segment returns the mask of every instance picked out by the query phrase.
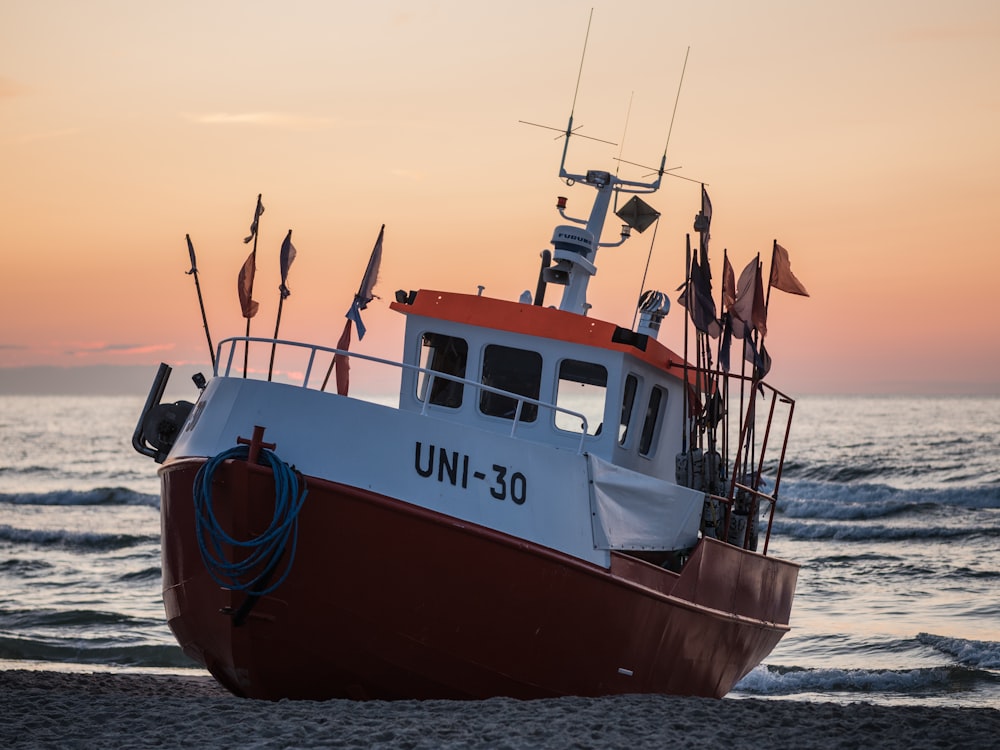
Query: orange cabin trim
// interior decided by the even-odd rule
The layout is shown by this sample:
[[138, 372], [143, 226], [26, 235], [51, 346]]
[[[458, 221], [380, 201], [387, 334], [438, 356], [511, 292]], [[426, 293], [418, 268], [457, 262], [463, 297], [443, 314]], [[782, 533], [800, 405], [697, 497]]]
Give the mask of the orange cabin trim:
[[[684, 359], [651, 337], [647, 339], [646, 351], [626, 343], [614, 342], [612, 338], [617, 326], [608, 322], [550, 308], [475, 295], [427, 290], [419, 290], [412, 304], [394, 302], [389, 306], [397, 312], [509, 332], [585, 345], [628, 354], [683, 379]], [[689, 382], [696, 382], [692, 367], [689, 371]]]

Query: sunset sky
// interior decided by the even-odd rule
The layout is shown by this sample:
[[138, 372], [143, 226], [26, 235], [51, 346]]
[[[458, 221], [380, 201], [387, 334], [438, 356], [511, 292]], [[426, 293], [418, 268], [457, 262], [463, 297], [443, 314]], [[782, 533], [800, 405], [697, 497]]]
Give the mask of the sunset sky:
[[[257, 194], [263, 194], [253, 334], [273, 334], [280, 243], [290, 228], [298, 252], [282, 317], [281, 337], [334, 345], [381, 223], [386, 225], [382, 271], [358, 351], [394, 358], [402, 338], [402, 320], [387, 307], [395, 289], [449, 289], [513, 299], [535, 286], [539, 257], [557, 223], [556, 195], [567, 195], [570, 213], [586, 213], [593, 191], [559, 182], [559, 134], [519, 123], [519, 119], [563, 129], [570, 112], [590, 10], [594, 18], [574, 113], [580, 133], [620, 144], [572, 139], [569, 169], [616, 169], [615, 157], [657, 166], [664, 149], [686, 50], [691, 47], [666, 159], [679, 175], [706, 182], [714, 207], [711, 260], [719, 265], [725, 247], [738, 270], [759, 251], [768, 265], [774, 238], [789, 251], [793, 269], [812, 297], [772, 293], [767, 342], [774, 361], [771, 382], [792, 393], [1000, 393], [1000, 4], [994, 0], [713, 1], [541, 0], [406, 2], [188, 2], [5, 0], [0, 5], [0, 259], [0, 369], [36, 365], [207, 363], [208, 355], [184, 237], [193, 239], [213, 340], [244, 333], [235, 287]], [[662, 212], [646, 286], [674, 293], [683, 278], [684, 237], [700, 204], [698, 182], [670, 178], [648, 202]], [[601, 250], [589, 293], [593, 316], [629, 326], [653, 232], [649, 230], [618, 249]], [[676, 303], [660, 339], [679, 348], [681, 315]], [[646, 171], [626, 165], [621, 176], [639, 180]]]

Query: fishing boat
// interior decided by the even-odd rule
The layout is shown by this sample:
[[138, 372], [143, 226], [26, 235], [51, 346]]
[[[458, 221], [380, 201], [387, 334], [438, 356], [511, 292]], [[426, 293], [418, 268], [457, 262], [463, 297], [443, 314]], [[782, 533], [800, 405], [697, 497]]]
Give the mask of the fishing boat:
[[[651, 289], [641, 294], [634, 322], [625, 326], [593, 317], [587, 294], [601, 248], [622, 244], [660, 216], [642, 197], [660, 188], [666, 154], [653, 180], [627, 180], [607, 170], [569, 171], [565, 146], [558, 173], [568, 186], [594, 193], [587, 217], [573, 217], [561, 196], [550, 250], [544, 251], [534, 289], [515, 300], [431, 289], [397, 291], [391, 309], [406, 318], [401, 355], [393, 361], [349, 350], [349, 335], [334, 345], [238, 335], [217, 344], [212, 378], [196, 378], [195, 401], [162, 402], [171, 367], [161, 364], [132, 438], [135, 449], [160, 463], [163, 597], [168, 623], [183, 651], [236, 695], [265, 699], [463, 699], [656, 693], [721, 697], [770, 653], [788, 629], [798, 567], [767, 553], [794, 401], [763, 381], [762, 346], [753, 316], [717, 317], [705, 286], [711, 206], [704, 188], [695, 226], [701, 247], [686, 246], [685, 339], [669, 348], [658, 339], [670, 298]], [[349, 362], [394, 371], [398, 389], [391, 404], [350, 395]], [[734, 320], [744, 327], [741, 373], [711, 360]], [[303, 362], [296, 380], [272, 378], [272, 369], [245, 367], [254, 351]], [[371, 300], [384, 238], [381, 231], [344, 332]], [[756, 282], [729, 288], [746, 310], [760, 308], [759, 262]], [[620, 236], [605, 242], [604, 224], [612, 213], [623, 220]]]

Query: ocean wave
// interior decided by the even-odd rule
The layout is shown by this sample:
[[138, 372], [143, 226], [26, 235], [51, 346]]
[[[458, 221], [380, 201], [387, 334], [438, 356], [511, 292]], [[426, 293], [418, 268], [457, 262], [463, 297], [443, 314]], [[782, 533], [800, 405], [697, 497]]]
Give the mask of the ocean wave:
[[886, 473], [886, 467], [878, 463], [870, 463], [866, 464], [856, 460], [850, 463], [809, 461], [790, 459], [784, 463], [783, 476], [803, 480], [816, 480], [834, 483], [849, 483], [880, 476]]
[[778, 505], [780, 514], [788, 517], [851, 520], [861, 520], [886, 517], [911, 513], [923, 513], [934, 508], [952, 509], [959, 508], [974, 510], [1000, 509], [1000, 487], [932, 489], [901, 489], [874, 483], [847, 485], [819, 482], [795, 481], [782, 484]]
[[68, 632], [73, 628], [110, 628], [119, 629], [123, 626], [136, 628], [148, 622], [121, 613], [83, 609], [58, 610], [54, 609], [20, 609], [8, 610], [0, 609], [0, 630], [25, 632], [35, 629], [56, 629]]
[[964, 692], [971, 692], [985, 685], [1000, 685], [1000, 677], [986, 670], [961, 666], [925, 667], [910, 669], [840, 669], [834, 668], [814, 669], [762, 665], [755, 668], [736, 685], [734, 692], [752, 695], [773, 696], [809, 693], [840, 693], [853, 694], [892, 693], [910, 695]]
[[66, 548], [86, 552], [100, 552], [126, 548], [146, 544], [160, 544], [160, 535], [113, 534], [92, 532], [77, 532], [65, 530], [51, 530], [21, 529], [0, 523], [0, 541], [34, 546]]
[[52, 564], [43, 560], [30, 560], [15, 557], [3, 560], [0, 560], [0, 573], [18, 576], [25, 576], [52, 569]]
[[812, 541], [825, 540], [847, 541], [851, 542], [868, 541], [944, 540], [977, 536], [991, 539], [1000, 537], [1000, 526], [940, 526], [932, 524], [923, 524], [900, 526], [892, 526], [881, 524], [850, 525], [846, 524], [817, 522], [808, 520], [798, 522], [775, 519], [772, 534], [792, 539]]
[[64, 490], [40, 493], [0, 493], [0, 503], [48, 506], [135, 505], [159, 508], [159, 496], [136, 492], [122, 487], [103, 487], [87, 490]]
[[52, 467], [39, 465], [29, 465], [27, 466], [12, 467], [6, 466], [0, 466], [0, 475], [12, 474], [19, 475], [47, 474], [52, 472]]
[[979, 449], [973, 452], [956, 452], [952, 455], [938, 455], [932, 451], [922, 452], [907, 450], [881, 455], [867, 455], [852, 448], [832, 458], [789, 458], [784, 462], [783, 477], [791, 481], [854, 486], [861, 483], [875, 483], [901, 487], [977, 490], [981, 488], [997, 488], [1000, 483], [1000, 472], [990, 452]]
[[175, 645], [157, 644], [125, 645], [89, 645], [79, 639], [63, 642], [55, 642], [0, 634], [0, 659], [4, 660], [124, 666], [131, 667], [176, 668], [190, 668], [198, 666]]
[[990, 580], [1000, 578], [1000, 570], [991, 569], [987, 570], [976, 570], [966, 566], [961, 566], [953, 569], [952, 574], [956, 579], [965, 580], [969, 579]]
[[145, 569], [124, 574], [120, 576], [118, 580], [125, 582], [130, 582], [154, 580], [159, 580], [162, 574], [162, 570], [160, 566], [153, 566]]
[[971, 640], [941, 636], [921, 632], [917, 637], [918, 642], [950, 657], [963, 666], [975, 669], [988, 670], [1000, 670], [1000, 642]]

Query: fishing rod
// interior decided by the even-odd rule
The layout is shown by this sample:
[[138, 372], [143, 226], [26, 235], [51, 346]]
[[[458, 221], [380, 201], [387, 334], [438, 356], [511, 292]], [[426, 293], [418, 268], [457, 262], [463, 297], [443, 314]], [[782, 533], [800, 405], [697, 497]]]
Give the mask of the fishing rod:
[[279, 288], [280, 293], [268, 372], [268, 381], [272, 381], [273, 367], [284, 301], [291, 293], [287, 285], [287, 279], [290, 267], [296, 256], [296, 250], [291, 242], [292, 230], [289, 229], [280, 249], [279, 258], [281, 282]]
[[189, 234], [185, 234], [191, 265], [191, 269], [185, 273], [188, 275], [192, 275], [194, 279], [199, 305], [213, 369], [215, 369], [215, 355], [209, 330], [206, 313], [201, 290], [196, 263], [195, 251]]

